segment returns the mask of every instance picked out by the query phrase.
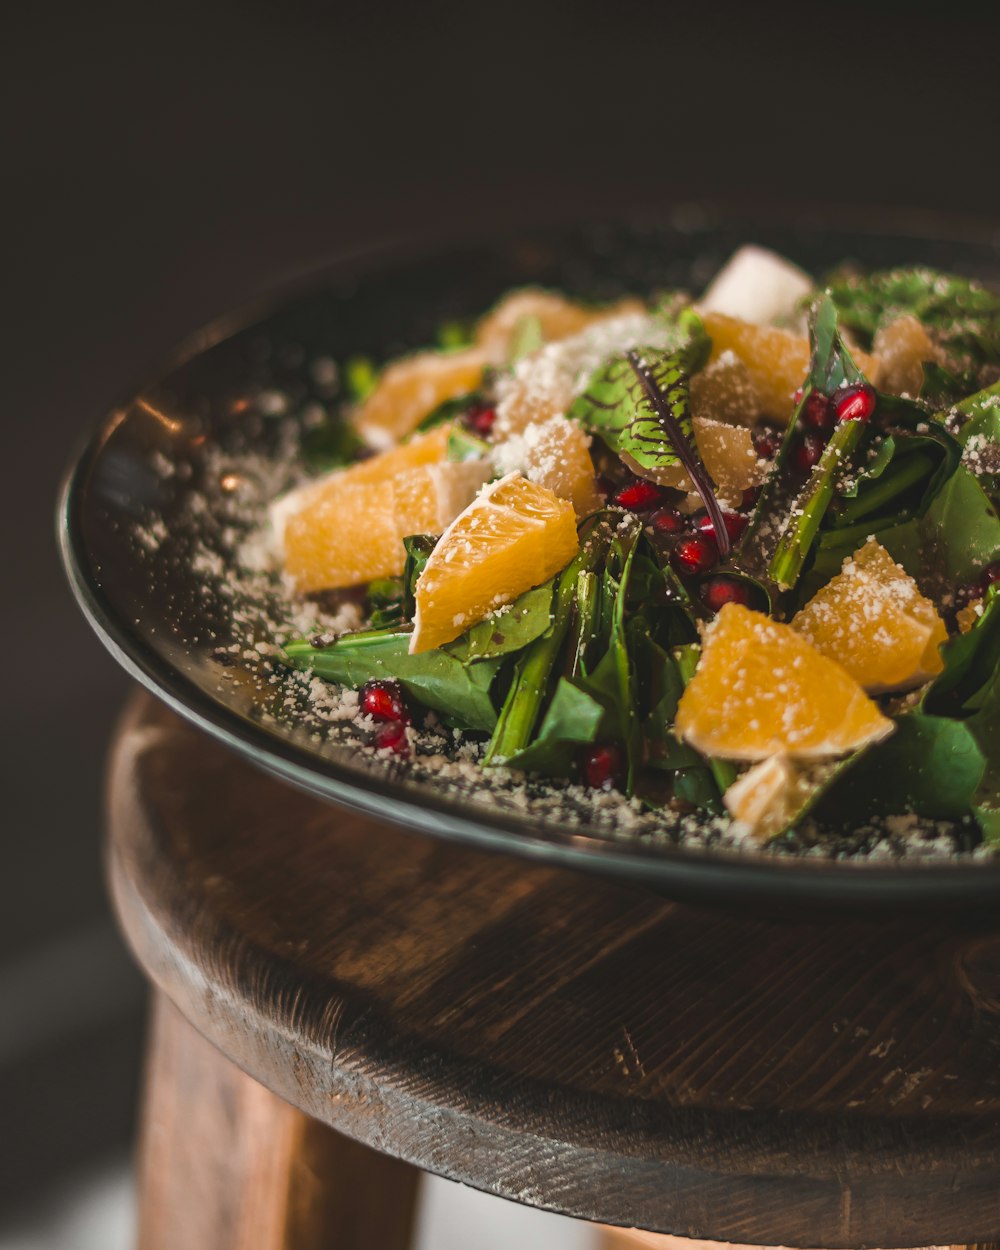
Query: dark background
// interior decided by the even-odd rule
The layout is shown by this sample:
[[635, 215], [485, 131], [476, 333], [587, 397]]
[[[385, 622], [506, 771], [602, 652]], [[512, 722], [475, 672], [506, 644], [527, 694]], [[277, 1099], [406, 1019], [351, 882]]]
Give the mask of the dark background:
[[0, 1214], [128, 1140], [141, 1040], [143, 992], [113, 934], [103, 899], [99, 856], [101, 772], [105, 745], [128, 683], [83, 624], [64, 589], [51, 534], [56, 483], [82, 431], [177, 340], [212, 317], [344, 249], [398, 234], [463, 232], [560, 216], [656, 207], [707, 196], [737, 206], [751, 199], [787, 216], [804, 203], [884, 210], [900, 205], [1000, 219], [997, 89], [993, 65], [1000, 20], [961, 5], [649, 5], [627, 0], [601, 4], [269, 5], [258, 2], [187, 7], [36, 6], [5, 17], [0, 46], [3, 467], [3, 794], [6, 813], [0, 905]]

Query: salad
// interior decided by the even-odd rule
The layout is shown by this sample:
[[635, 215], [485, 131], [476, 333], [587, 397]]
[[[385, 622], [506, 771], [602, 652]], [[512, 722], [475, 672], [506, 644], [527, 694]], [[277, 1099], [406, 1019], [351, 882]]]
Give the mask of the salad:
[[440, 346], [395, 360], [377, 371], [365, 360], [346, 368], [356, 398], [349, 417], [317, 431], [327, 469], [271, 503], [269, 548], [292, 598], [360, 604], [363, 627], [342, 634], [285, 640], [280, 663], [357, 694], [357, 714], [370, 748], [394, 758], [410, 756], [422, 725], [447, 733], [484, 770], [504, 769], [626, 795], [648, 811], [726, 817], [758, 844], [779, 842], [808, 818], [842, 828], [873, 816], [955, 822], [969, 845], [1000, 843], [1000, 299], [968, 279], [919, 268], [867, 273], [844, 268], [817, 281], [774, 253], [748, 246], [737, 253], [698, 299], [677, 291], [595, 307], [540, 288], [511, 292], [474, 324], [443, 327]]

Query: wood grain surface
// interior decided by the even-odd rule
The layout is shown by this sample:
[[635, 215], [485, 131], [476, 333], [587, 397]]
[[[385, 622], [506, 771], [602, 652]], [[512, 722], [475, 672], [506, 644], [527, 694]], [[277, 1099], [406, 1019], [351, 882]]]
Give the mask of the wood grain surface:
[[377, 1149], [506, 1198], [599, 1221], [698, 1238], [768, 1245], [842, 1247], [965, 1244], [1000, 1240], [1000, 938], [922, 916], [883, 924], [872, 918], [781, 921], [679, 905], [628, 886], [445, 845], [308, 798], [254, 770], [144, 696], [133, 705], [118, 735], [110, 776], [110, 877], [121, 923], [142, 966], [187, 1019], [238, 1066], [302, 1111]]
[[162, 995], [156, 995], [140, 1146], [138, 1250], [369, 1250], [405, 1250], [410, 1244], [419, 1172], [411, 1166], [352, 1141], [291, 1106], [239, 1070], [191, 1027]]

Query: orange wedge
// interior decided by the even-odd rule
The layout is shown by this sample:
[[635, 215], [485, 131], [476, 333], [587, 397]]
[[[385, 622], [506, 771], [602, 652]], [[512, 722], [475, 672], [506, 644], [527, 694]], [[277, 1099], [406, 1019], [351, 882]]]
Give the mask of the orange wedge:
[[947, 638], [947, 630], [932, 602], [921, 594], [915, 582], [873, 537], [843, 564], [842, 571], [817, 593], [792, 620], [791, 626], [823, 654], [838, 662], [868, 691], [877, 693], [913, 688], [942, 671], [943, 663], [938, 649]]
[[[759, 415], [787, 425], [794, 412], [794, 393], [802, 384], [807, 374], [810, 360], [810, 346], [808, 338], [780, 328], [756, 325], [719, 313], [707, 313], [704, 317], [705, 328], [712, 341], [711, 363], [717, 361], [725, 352], [731, 352], [743, 362], [749, 373], [760, 402]], [[874, 384], [879, 378], [877, 358], [855, 349], [852, 353], [858, 366]]]
[[493, 459], [501, 473], [520, 472], [530, 480], [572, 503], [578, 516], [582, 517], [601, 505], [589, 449], [591, 440], [579, 424], [558, 415], [543, 423], [530, 423], [523, 431], [496, 445]]
[[301, 593], [339, 588], [401, 573], [406, 560], [402, 538], [413, 533], [440, 533], [470, 501], [491, 470], [485, 461], [446, 462], [448, 427], [441, 426], [398, 447], [334, 473], [280, 501], [272, 512], [284, 549], [285, 569]]
[[696, 444], [702, 460], [720, 495], [732, 503], [740, 503], [743, 491], [759, 483], [766, 474], [766, 468], [762, 468], [759, 457], [754, 447], [750, 429], [744, 426], [737, 426], [706, 418], [694, 417], [693, 424]]
[[415, 588], [416, 607], [410, 653], [428, 651], [452, 640], [490, 612], [550, 578], [574, 557], [579, 547], [573, 505], [518, 474], [510, 474], [485, 488], [445, 531], [428, 560]]
[[893, 726], [845, 669], [816, 650], [792, 628], [742, 606], [728, 603], [705, 631], [699, 665], [679, 704], [676, 719], [677, 732], [703, 754], [726, 759], [755, 761], [782, 754], [797, 760], [822, 760], [839, 756], [892, 733]]
[[917, 395], [923, 382], [923, 362], [936, 360], [937, 352], [927, 331], [918, 319], [910, 315], [904, 315], [891, 322], [876, 333], [873, 347], [882, 362], [881, 388], [891, 393]]
[[691, 411], [695, 416], [733, 424], [754, 425], [761, 411], [761, 401], [749, 370], [743, 361], [732, 351], [722, 351], [706, 368], [690, 378], [690, 395]]
[[450, 352], [426, 352], [408, 356], [389, 365], [381, 373], [374, 389], [360, 407], [355, 417], [355, 427], [371, 447], [384, 448], [411, 433], [424, 417], [445, 401], [475, 390], [480, 384], [487, 357], [481, 348], [471, 347]]
[[626, 299], [602, 308], [589, 307], [540, 288], [525, 288], [506, 295], [479, 323], [475, 337], [477, 346], [485, 351], [494, 364], [506, 362], [512, 337], [519, 323], [526, 317], [538, 318], [543, 342], [552, 342], [577, 334], [589, 325], [612, 316], [643, 311], [643, 303], [634, 299]]

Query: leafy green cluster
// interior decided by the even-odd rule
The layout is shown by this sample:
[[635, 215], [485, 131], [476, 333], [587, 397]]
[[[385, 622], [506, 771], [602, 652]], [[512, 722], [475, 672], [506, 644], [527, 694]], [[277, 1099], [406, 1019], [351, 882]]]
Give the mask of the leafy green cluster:
[[[855, 334], [865, 346], [870, 346], [878, 329], [904, 313], [916, 317], [929, 330], [946, 357], [952, 385], [966, 391], [980, 382], [983, 368], [1000, 365], [1000, 297], [972, 280], [926, 268], [915, 267], [861, 274], [845, 273], [833, 275], [828, 288], [843, 327]], [[945, 380], [936, 372], [937, 381]]]

